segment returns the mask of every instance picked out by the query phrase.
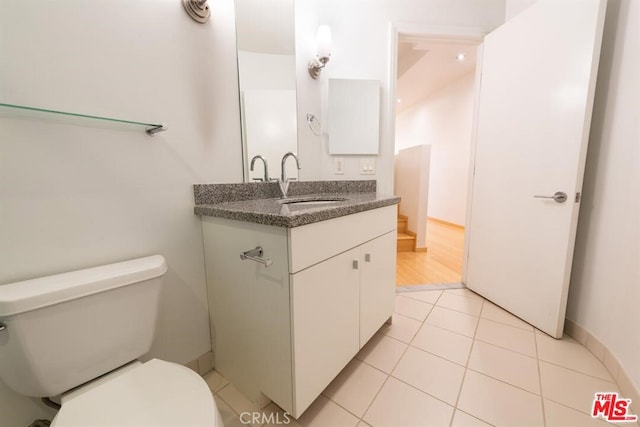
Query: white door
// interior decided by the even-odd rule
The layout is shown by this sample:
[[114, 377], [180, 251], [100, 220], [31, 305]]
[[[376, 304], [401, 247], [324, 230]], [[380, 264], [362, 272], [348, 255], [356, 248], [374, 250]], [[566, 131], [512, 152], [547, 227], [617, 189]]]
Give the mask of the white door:
[[[579, 206], [576, 196], [581, 190], [604, 19], [606, 0], [540, 0], [486, 37], [483, 50], [474, 174], [468, 233], [468, 256], [466, 268], [466, 286], [557, 339], [562, 336]], [[568, 198], [563, 202], [534, 196], [551, 196], [564, 192]]]

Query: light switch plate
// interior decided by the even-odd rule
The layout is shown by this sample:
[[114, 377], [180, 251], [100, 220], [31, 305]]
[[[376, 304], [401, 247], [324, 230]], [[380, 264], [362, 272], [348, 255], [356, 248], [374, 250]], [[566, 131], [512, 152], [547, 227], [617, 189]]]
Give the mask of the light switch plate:
[[375, 174], [375, 158], [365, 158], [360, 160], [360, 174], [363, 175], [371, 175]]
[[343, 175], [344, 173], [344, 158], [337, 157], [335, 158], [334, 159], [334, 174], [339, 175]]

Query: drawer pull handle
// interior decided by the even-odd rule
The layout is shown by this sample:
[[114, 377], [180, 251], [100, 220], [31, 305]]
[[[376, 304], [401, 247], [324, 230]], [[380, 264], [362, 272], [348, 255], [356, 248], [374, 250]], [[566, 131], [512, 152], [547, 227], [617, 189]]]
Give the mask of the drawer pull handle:
[[357, 260], [353, 260], [352, 266], [354, 267], [352, 268], [357, 270], [359, 266], [358, 267], [358, 262]]
[[243, 252], [240, 255], [241, 260], [249, 260], [263, 264], [268, 268], [273, 264], [272, 260], [267, 258], [263, 258], [264, 252], [262, 246], [258, 246], [251, 250]]
[[371, 262], [371, 254], [367, 253], [365, 255], [365, 262]]

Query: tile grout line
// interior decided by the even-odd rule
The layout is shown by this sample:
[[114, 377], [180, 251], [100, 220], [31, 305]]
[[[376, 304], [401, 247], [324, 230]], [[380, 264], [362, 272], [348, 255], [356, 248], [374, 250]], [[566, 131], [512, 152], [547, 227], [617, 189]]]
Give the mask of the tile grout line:
[[[443, 294], [443, 290], [438, 297], [427, 314], [424, 320], [421, 322], [421, 326], [418, 328], [409, 341], [409, 343], [405, 343], [399, 340], [396, 340], [406, 345], [406, 347], [396, 362], [390, 370], [390, 373], [385, 373], [387, 376], [385, 380], [382, 385], [373, 398], [365, 410], [364, 414], [360, 419], [360, 421], [365, 422], [364, 417], [368, 412], [382, 390], [392, 376], [393, 371], [394, 371], [410, 347], [412, 342], [419, 331], [424, 325], [426, 320], [433, 310], [437, 302]], [[392, 378], [403, 383], [405, 383], [395, 377]], [[369, 366], [372, 366], [367, 363], [363, 361], [361, 361]], [[421, 390], [420, 390], [420, 392], [428, 394]], [[412, 387], [409, 383], [407, 385]], [[454, 412], [455, 414], [455, 407]]]
[[548, 361], [543, 359], [539, 359], [539, 362], [543, 362], [550, 365], [568, 370], [574, 373], [580, 374], [594, 379], [613, 384], [617, 386], [620, 388], [618, 384], [615, 380], [611, 381], [582, 371], [579, 371], [575, 369], [553, 362]]
[[[529, 393], [535, 394], [530, 391], [493, 377], [473, 369], [468, 368], [468, 365], [476, 338], [479, 322], [483, 318], [481, 314], [486, 301], [483, 297], [481, 300], [481, 309], [478, 316], [463, 312], [459, 312], [476, 318], [477, 322], [474, 331], [473, 337], [461, 334], [436, 325], [427, 324], [426, 321], [440, 299], [444, 294], [443, 290], [433, 303], [424, 303], [432, 305], [424, 320], [413, 319], [400, 313], [395, 312], [393, 313], [420, 322], [420, 326], [407, 343], [393, 337], [383, 334], [383, 336], [403, 344], [407, 346], [391, 370], [390, 374], [356, 357], [356, 360], [372, 368], [386, 376], [385, 380], [369, 404], [361, 417], [344, 407], [323, 393], [322, 395], [330, 401], [354, 416], [360, 421], [366, 423], [363, 418], [366, 414], [384, 386], [391, 377], [400, 382], [449, 406], [453, 406], [452, 405], [438, 397], [424, 391], [400, 379], [393, 376], [393, 372], [410, 347], [420, 351], [450, 362], [465, 368], [465, 372], [461, 384], [453, 411], [451, 422], [452, 423], [455, 416], [455, 411], [459, 410], [457, 406], [466, 374], [467, 370], [479, 373], [502, 383], [513, 386]], [[415, 346], [412, 344], [415, 338], [424, 325], [428, 325], [464, 337], [472, 339], [472, 346], [469, 352], [465, 365], [454, 362], [441, 356]], [[235, 415], [238, 415], [235, 410], [219, 393], [231, 384], [228, 383], [215, 393], [228, 405]], [[495, 346], [523, 356], [532, 357], [513, 350]], [[463, 412], [468, 415], [485, 422], [477, 417], [461, 410]], [[448, 310], [458, 312], [457, 310], [450, 309], [447, 307], [437, 306]], [[500, 322], [496, 322], [515, 328], [514, 326], [506, 324]], [[491, 343], [486, 344], [496, 346]], [[477, 341], [484, 342], [482, 340]]]
[[[391, 369], [391, 373], [387, 373], [376, 367], [362, 360], [357, 358], [357, 354], [354, 358], [364, 364], [386, 375], [386, 378], [367, 406], [362, 416], [358, 417], [357, 415], [345, 408], [337, 402], [322, 393], [321, 394], [329, 400], [356, 417], [361, 422], [368, 424], [364, 419], [365, 416], [376, 399], [386, 384], [392, 376], [391, 374], [407, 351], [411, 347], [410, 343], [415, 337], [420, 328], [420, 326], [415, 334], [411, 338], [409, 343], [405, 343], [397, 339], [395, 340], [407, 346]], [[432, 306], [426, 316], [424, 320], [432, 311], [435, 304], [429, 304]], [[421, 325], [425, 324], [423, 319]], [[394, 314], [401, 314], [394, 311]], [[412, 318], [403, 315], [403, 317]], [[392, 337], [388, 337], [393, 339]], [[394, 377], [394, 379], [398, 379]]]
[[[478, 329], [479, 327], [482, 312], [485, 303], [485, 299], [483, 297], [481, 304], [481, 309], [475, 326], [471, 344], [471, 348], [469, 349], [469, 353], [467, 357], [467, 360], [464, 366], [464, 371], [461, 383], [459, 388], [454, 407], [454, 413], [452, 418], [450, 422], [451, 427], [455, 418], [455, 413], [458, 409], [460, 398], [469, 368], [468, 367], [471, 356], [474, 346]], [[476, 418], [486, 423], [486, 421], [474, 416]], [[492, 424], [487, 422], [487, 424]]]
[[[433, 310], [433, 309], [444, 292], [440, 290], [440, 294], [433, 304], [427, 303], [431, 305], [431, 308], [425, 317], [420, 323], [420, 327], [416, 331], [411, 338], [408, 343], [406, 343], [397, 339], [395, 340], [407, 346], [391, 369], [389, 374], [385, 372], [383, 373], [387, 376], [379, 389], [365, 410], [360, 421], [366, 423], [364, 417], [367, 413], [384, 387], [391, 378], [408, 386], [419, 392], [438, 400], [449, 406], [452, 406], [443, 400], [424, 391], [393, 376], [393, 372], [409, 349], [410, 347], [417, 348], [411, 345], [411, 344], [420, 330], [424, 326], [427, 319]], [[370, 365], [366, 362], [361, 360], [361, 362], [376, 369], [381, 372], [382, 371], [374, 366]], [[455, 406], [453, 409], [452, 420], [455, 413]], [[399, 313], [394, 312], [394, 314], [398, 314], [405, 317]]]
[[415, 386], [403, 380], [398, 378], [391, 375], [389, 375], [389, 377], [425, 395], [429, 397], [439, 401], [452, 408], [455, 412], [456, 408], [451, 403], [447, 402], [440, 397], [438, 397]]
[[540, 401], [542, 409], [543, 425], [546, 427], [547, 423], [547, 419], [546, 414], [544, 402], [544, 396], [542, 382], [542, 378], [540, 364], [540, 357], [538, 349], [538, 337], [534, 328], [534, 344], [536, 356], [536, 362], [538, 370], [538, 380], [540, 392]]
[[484, 372], [478, 371], [475, 369], [467, 367], [466, 370], [476, 373], [496, 381], [509, 386], [530, 394], [531, 394], [535, 396], [541, 396], [541, 394], [536, 393], [526, 389], [522, 387], [508, 382], [502, 379], [498, 378], [495, 377]]
[[479, 342], [493, 346], [501, 349], [507, 351], [514, 353], [518, 355], [525, 356], [532, 359], [537, 359], [537, 357], [529, 354], [524, 353], [493, 343], [478, 338], [474, 338], [474, 342], [476, 340]]
[[[432, 310], [436, 307], [437, 303], [444, 293], [444, 290], [442, 290], [440, 295], [432, 305], [432, 307], [430, 311], [427, 315], [425, 319], [421, 323], [421, 325], [416, 332], [412, 337], [409, 343], [405, 343], [407, 347], [394, 366], [391, 371], [385, 383], [391, 378], [417, 391], [441, 402], [449, 406], [453, 406], [453, 410], [451, 422], [452, 422], [455, 412], [456, 408], [452, 405], [439, 397], [433, 395], [413, 385], [408, 383], [401, 379], [393, 376], [393, 372], [404, 356], [410, 347], [420, 351], [427, 353], [444, 360], [454, 363], [442, 357], [428, 352], [412, 345], [413, 341], [421, 329], [426, 323], [425, 323]], [[460, 366], [459, 364], [456, 365]]]
[[[575, 408], [551, 398], [546, 398], [543, 392], [541, 370], [542, 363], [562, 369], [597, 380], [613, 384], [620, 388], [616, 378], [612, 381], [553, 362], [547, 361], [541, 358], [541, 349], [542, 339], [538, 330], [533, 327], [534, 341], [534, 356], [476, 338], [480, 323], [482, 319], [515, 329], [531, 332], [531, 331], [508, 323], [483, 317], [484, 310], [490, 302], [484, 298], [480, 297], [480, 310], [478, 315], [438, 305], [447, 290], [439, 290], [440, 294], [435, 299], [433, 303], [415, 299], [413, 300], [431, 305], [423, 320], [416, 319], [394, 311], [395, 315], [420, 323], [415, 332], [408, 337], [408, 343], [379, 331], [381, 337], [388, 338], [406, 346], [390, 369], [388, 373], [355, 356], [355, 359], [383, 374], [384, 380], [360, 417], [323, 393], [321, 395], [326, 399], [351, 415], [364, 425], [370, 426], [364, 419], [383, 389], [391, 378], [422, 394], [426, 395], [443, 403], [449, 407], [453, 406], [453, 411], [450, 419], [449, 426], [453, 425], [458, 410], [468, 416], [487, 424], [493, 425], [476, 416], [458, 408], [464, 384], [469, 371], [473, 372], [509, 386], [522, 390], [529, 394], [539, 395], [544, 427], [547, 423], [545, 399], [574, 413], [588, 416], [589, 413]], [[393, 373], [407, 353], [410, 347], [462, 367], [464, 370], [461, 383], [454, 404], [449, 403], [438, 397], [433, 395], [394, 376]], [[477, 346], [477, 341], [528, 358], [535, 358], [536, 362], [540, 392], [536, 393], [492, 376], [469, 367], [473, 351]], [[464, 365], [418, 347], [413, 344], [419, 333], [427, 325], [472, 340], [470, 349]], [[427, 323], [430, 315], [432, 315], [435, 307], [439, 307], [449, 311], [467, 315], [476, 318], [476, 323], [472, 337], [437, 325]], [[232, 414], [238, 417], [236, 410], [219, 394], [231, 384], [225, 377], [219, 374], [228, 382], [216, 392], [211, 391], [213, 395], [221, 399], [228, 407]], [[575, 345], [585, 348], [604, 366], [604, 362], [583, 344], [577, 341]], [[605, 370], [611, 373], [605, 364]], [[452, 294], [461, 297], [465, 295]], [[409, 332], [415, 325], [409, 328]]]
[[[328, 401], [334, 404], [340, 408], [344, 410], [358, 419], [359, 422], [365, 422], [362, 418], [366, 413], [366, 409], [364, 414], [360, 417], [356, 414], [342, 405], [338, 402], [335, 401], [328, 396], [324, 394], [324, 392], [319, 395], [325, 397]], [[383, 381], [383, 386], [386, 382], [386, 379], [384, 383]], [[376, 395], [377, 397], [377, 392]]]
[[[473, 347], [476, 341], [484, 343], [506, 351], [538, 361], [537, 352], [535, 356], [523, 353], [488, 342], [476, 338], [478, 328], [481, 319], [488, 320], [492, 322], [507, 326], [517, 330], [521, 330], [530, 333], [536, 333], [534, 332], [505, 323], [488, 319], [482, 316], [482, 311], [486, 302], [486, 299], [482, 298], [481, 302], [482, 302], [480, 314], [481, 315], [477, 316], [467, 313], [461, 312], [470, 316], [476, 317], [478, 320], [474, 329], [474, 336], [472, 337], [435, 325], [426, 323], [426, 318], [423, 323], [455, 334], [464, 337], [472, 339], [472, 345], [465, 365], [461, 365], [437, 354], [431, 352], [417, 347], [410, 343], [409, 346], [417, 350], [421, 351], [463, 367], [465, 368], [465, 373], [463, 376], [463, 384], [467, 371], [471, 371], [487, 377], [504, 384], [518, 389], [530, 394], [541, 397], [541, 394], [532, 391], [485, 373], [468, 367]], [[395, 377], [393, 378], [408, 385], [415, 389], [427, 394], [449, 405], [449, 403], [418, 388], [401, 380], [401, 379]], [[460, 410], [457, 406], [462, 389], [462, 385], [461, 385], [454, 409], [456, 410]], [[486, 423], [486, 421], [470, 414], [469, 415]], [[448, 309], [449, 308], [441, 306], [437, 306], [437, 300], [434, 306]], [[451, 311], [456, 311], [458, 310], [449, 309]]]

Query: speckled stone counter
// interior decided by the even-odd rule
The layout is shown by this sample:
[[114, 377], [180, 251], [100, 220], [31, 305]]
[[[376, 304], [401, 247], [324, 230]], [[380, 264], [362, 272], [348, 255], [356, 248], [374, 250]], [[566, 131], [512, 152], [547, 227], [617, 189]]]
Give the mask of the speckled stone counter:
[[342, 199], [331, 203], [316, 205], [283, 203], [277, 183], [253, 183], [194, 185], [195, 204], [194, 213], [198, 215], [219, 217], [223, 218], [289, 228], [326, 220], [399, 203], [399, 197], [376, 194], [376, 181], [329, 181], [291, 182], [287, 199], [297, 199], [304, 196], [305, 200], [314, 199]]

